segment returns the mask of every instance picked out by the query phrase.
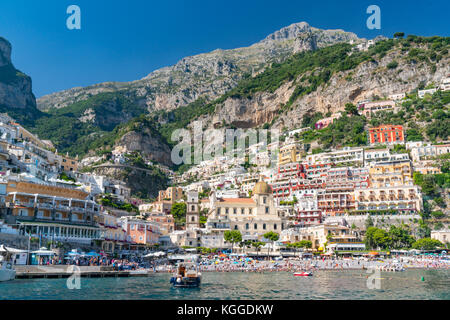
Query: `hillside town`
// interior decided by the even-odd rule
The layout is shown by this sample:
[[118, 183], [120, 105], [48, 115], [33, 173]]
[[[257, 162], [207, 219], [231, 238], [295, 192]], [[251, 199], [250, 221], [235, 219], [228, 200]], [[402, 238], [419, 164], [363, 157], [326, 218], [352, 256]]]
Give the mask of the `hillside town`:
[[[439, 241], [443, 248], [448, 245], [450, 237], [448, 226], [448, 192], [443, 188], [442, 195], [430, 205], [423, 204], [431, 199], [417, 182], [420, 176], [444, 174], [440, 160], [447, 159], [450, 153], [450, 141], [431, 143], [421, 141], [409, 141], [402, 125], [383, 124], [366, 129], [368, 145], [363, 147], [345, 147], [319, 152], [300, 138], [301, 133], [325, 128], [341, 117], [344, 111], [316, 121], [314, 128], [307, 127], [283, 132], [279, 142], [259, 143], [248, 146], [239, 157], [220, 156], [200, 163], [181, 174], [164, 167], [172, 186], [160, 191], [157, 198], [150, 202], [133, 197], [130, 189], [123, 182], [82, 170], [96, 160], [82, 159], [59, 153], [50, 141], [41, 140], [4, 113], [0, 119], [0, 243], [19, 252], [16, 264], [39, 264], [39, 250], [52, 251], [62, 259], [71, 250], [95, 251], [104, 256], [116, 258], [138, 257], [157, 250], [187, 250], [203, 252], [236, 252], [257, 255], [277, 256], [283, 253], [290, 254], [298, 243], [305, 253], [327, 255], [348, 254], [363, 254], [369, 252], [366, 239], [368, 226], [387, 227], [393, 225], [408, 228], [415, 239], [430, 238]], [[380, 101], [361, 101], [357, 106], [359, 114], [369, 118], [380, 111], [395, 111], [407, 94], [399, 93]], [[431, 211], [435, 227], [427, 235], [419, 226], [425, 211]], [[419, 97], [450, 89], [450, 78], [443, 79], [439, 87], [418, 92]], [[116, 164], [127, 164], [127, 150], [115, 149], [111, 161]], [[30, 259], [29, 252], [36, 252]]]

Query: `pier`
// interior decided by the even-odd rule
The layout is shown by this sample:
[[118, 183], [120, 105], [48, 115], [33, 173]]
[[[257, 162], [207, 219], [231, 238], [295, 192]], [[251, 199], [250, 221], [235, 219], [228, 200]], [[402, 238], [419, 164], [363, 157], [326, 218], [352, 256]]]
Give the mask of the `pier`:
[[136, 270], [116, 271], [111, 268], [98, 267], [94, 266], [90, 267], [86, 266], [82, 266], [77, 269], [72, 269], [72, 266], [16, 266], [16, 279], [50, 278], [68, 278], [74, 275], [87, 278], [104, 278], [135, 277], [147, 277], [153, 272], [148, 272], [148, 270]]

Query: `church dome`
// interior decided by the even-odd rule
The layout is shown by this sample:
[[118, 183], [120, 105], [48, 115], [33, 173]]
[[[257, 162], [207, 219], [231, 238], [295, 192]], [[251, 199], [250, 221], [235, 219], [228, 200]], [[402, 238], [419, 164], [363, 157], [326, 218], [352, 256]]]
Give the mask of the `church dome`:
[[256, 183], [252, 191], [252, 195], [259, 194], [272, 194], [273, 191], [272, 190], [271, 186], [267, 183], [263, 181], [260, 181]]

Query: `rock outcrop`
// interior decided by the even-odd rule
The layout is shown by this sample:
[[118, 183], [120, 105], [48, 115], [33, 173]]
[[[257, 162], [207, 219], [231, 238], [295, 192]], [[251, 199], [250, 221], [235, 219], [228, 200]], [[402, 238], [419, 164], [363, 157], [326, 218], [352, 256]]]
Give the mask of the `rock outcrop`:
[[24, 74], [15, 68], [11, 60], [12, 45], [5, 39], [0, 37], [0, 112], [23, 113], [28, 113], [26, 112], [35, 113], [36, 111], [36, 99], [32, 92], [32, 82], [30, 77]]
[[136, 96], [137, 103], [144, 103], [149, 112], [156, 110], [171, 110], [188, 104], [202, 97], [212, 100], [218, 97], [236, 85], [246, 73], [254, 74], [263, 71], [271, 62], [280, 62], [295, 53], [307, 50], [313, 50], [339, 42], [362, 41], [353, 33], [345, 32], [341, 30], [321, 30], [310, 26], [305, 22], [300, 22], [282, 29], [270, 35], [263, 40], [248, 47], [226, 50], [219, 49], [211, 52], [181, 59], [177, 64], [154, 71], [143, 79], [127, 83], [109, 82], [82, 88], [74, 88], [42, 97], [38, 101], [38, 109], [43, 110], [65, 107], [79, 101], [83, 101], [96, 94], [121, 90], [125, 90]]

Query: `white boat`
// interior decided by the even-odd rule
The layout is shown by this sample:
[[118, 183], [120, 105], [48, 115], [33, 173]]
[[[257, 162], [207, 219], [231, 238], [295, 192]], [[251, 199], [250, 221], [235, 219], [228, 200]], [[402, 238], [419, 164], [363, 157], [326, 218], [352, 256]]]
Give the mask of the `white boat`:
[[12, 259], [11, 260], [12, 255], [10, 251], [9, 251], [2, 245], [0, 248], [0, 282], [14, 280], [16, 275], [16, 272], [13, 266]]
[[200, 286], [201, 280], [201, 274], [198, 269], [198, 265], [195, 263], [189, 263], [183, 262], [178, 264], [177, 271], [170, 280], [170, 282], [174, 287], [195, 288]]

